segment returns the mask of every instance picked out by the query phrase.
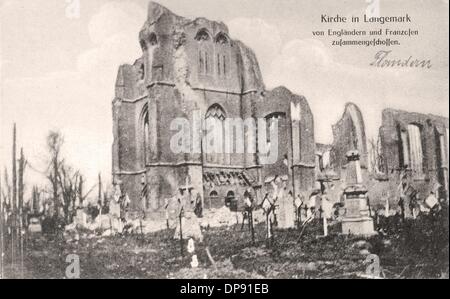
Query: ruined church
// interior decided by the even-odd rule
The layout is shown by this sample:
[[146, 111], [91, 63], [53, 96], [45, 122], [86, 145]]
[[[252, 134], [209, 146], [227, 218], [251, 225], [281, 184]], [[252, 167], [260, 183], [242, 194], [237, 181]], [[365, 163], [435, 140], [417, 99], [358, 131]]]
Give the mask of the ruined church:
[[[332, 144], [316, 144], [314, 136], [314, 119], [307, 101], [303, 96], [294, 94], [284, 87], [266, 90], [255, 53], [243, 43], [235, 39], [225, 24], [201, 18], [190, 20], [176, 15], [161, 5], [151, 2], [148, 8], [148, 17], [138, 37], [143, 54], [131, 65], [121, 65], [118, 73], [113, 104], [113, 181], [131, 198], [131, 211], [142, 212], [151, 219], [162, 219], [166, 200], [175, 197], [182, 190], [195, 192], [194, 196], [200, 197], [204, 209], [220, 208], [245, 197], [251, 197], [260, 203], [266, 195], [275, 193], [273, 181], [278, 181], [291, 201], [302, 195], [307, 197], [311, 190], [325, 189], [335, 201], [340, 201], [345, 185], [346, 153], [357, 150], [364, 181], [368, 185], [371, 204], [382, 198], [386, 189], [393, 204], [397, 204], [397, 187], [402, 177], [407, 176], [412, 187], [422, 199], [437, 187], [439, 197], [448, 200], [449, 129], [448, 118], [438, 116], [386, 109], [383, 113], [378, 142], [369, 148], [362, 111], [354, 104], [348, 103], [341, 118], [332, 128], [334, 139]], [[220, 139], [243, 140], [243, 151], [210, 151], [212, 145], [202, 137], [210, 133]], [[189, 151], [176, 151], [173, 147], [173, 137], [180, 132], [173, 122], [182, 118], [192, 125], [189, 131], [180, 131], [191, 142]], [[246, 129], [241, 137], [226, 129], [228, 119], [254, 120], [255, 130]], [[261, 145], [277, 145], [269, 151], [276, 154], [271, 163], [264, 163], [266, 153]], [[270, 132], [274, 127], [278, 128], [277, 140], [272, 140]], [[212, 124], [204, 128], [203, 123]]]
[[[240, 41], [234, 39], [225, 24], [201, 18], [191, 20], [178, 16], [159, 4], [149, 3], [148, 17], [138, 37], [143, 53], [133, 64], [121, 66], [117, 75], [116, 94], [113, 104], [114, 139], [113, 150], [113, 172], [114, 182], [121, 185], [131, 199], [131, 209], [136, 211], [143, 210], [151, 217], [160, 217], [164, 211], [164, 199], [176, 196], [179, 189], [185, 187], [201, 194], [204, 209], [224, 206], [225, 201], [233, 201], [247, 193], [258, 200], [270, 189], [270, 181], [277, 177], [286, 181], [290, 194], [294, 196], [304, 190], [314, 187], [316, 159], [314, 135], [314, 121], [307, 100], [283, 87], [266, 90], [256, 56], [253, 51]], [[212, 153], [206, 150], [207, 144], [192, 145], [201, 148], [201, 152], [177, 153], [171, 149], [171, 140], [175, 132], [170, 129], [174, 119], [181, 118], [194, 122], [195, 112], [200, 112], [201, 118], [212, 121], [215, 131], [223, 131], [224, 123], [227, 118], [252, 119], [264, 119], [268, 128], [275, 119], [279, 127], [277, 156], [275, 163], [263, 164], [257, 140], [257, 133], [245, 139], [243, 153]]]

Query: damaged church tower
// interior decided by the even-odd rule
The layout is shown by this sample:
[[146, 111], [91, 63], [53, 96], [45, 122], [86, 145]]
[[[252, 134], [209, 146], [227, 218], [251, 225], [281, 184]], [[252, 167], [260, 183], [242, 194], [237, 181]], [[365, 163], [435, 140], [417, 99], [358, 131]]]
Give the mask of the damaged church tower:
[[[123, 191], [128, 194], [132, 202], [131, 207], [133, 211], [143, 211], [151, 218], [162, 218], [164, 199], [176, 196], [180, 187], [187, 184], [202, 196], [204, 208], [221, 207], [226, 201], [242, 197], [245, 192], [254, 192], [253, 197], [259, 200], [264, 192], [270, 192], [268, 185], [264, 185], [268, 177], [285, 176], [289, 177], [289, 188], [294, 194], [312, 188], [315, 180], [315, 149], [313, 116], [305, 98], [294, 94], [282, 86], [271, 91], [266, 91], [255, 53], [241, 42], [232, 39], [225, 24], [201, 18], [190, 20], [176, 15], [161, 5], [151, 2], [148, 8], [148, 18], [139, 35], [139, 40], [143, 54], [133, 65], [124, 65], [119, 68], [116, 86], [116, 94], [113, 104], [114, 137], [113, 150], [113, 172], [114, 182], [121, 185]], [[208, 144], [194, 138], [190, 153], [177, 153], [171, 150], [171, 139], [176, 132], [171, 126], [177, 118], [184, 118], [196, 127], [188, 135], [198, 133], [201, 137], [204, 132], [199, 122], [212, 118], [216, 130], [223, 131], [224, 120], [229, 118], [250, 119], [264, 119], [269, 125], [275, 118], [279, 123], [278, 157], [274, 163], [262, 165], [257, 143], [257, 136], [245, 139], [243, 153], [211, 153], [205, 150]]]

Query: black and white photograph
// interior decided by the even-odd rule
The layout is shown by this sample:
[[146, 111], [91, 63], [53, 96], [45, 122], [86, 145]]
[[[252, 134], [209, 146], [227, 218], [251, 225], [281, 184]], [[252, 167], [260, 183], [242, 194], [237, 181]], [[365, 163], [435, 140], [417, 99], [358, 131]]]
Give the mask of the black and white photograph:
[[[185, 281], [172, 289], [175, 294], [202, 294], [208, 296], [228, 294], [276, 295], [269, 282], [276, 280], [372, 280], [449, 279], [449, 0], [39, 0], [0, 0], [0, 278], [9, 280], [36, 279], [137, 279]], [[242, 281], [239, 285], [226, 280]]]

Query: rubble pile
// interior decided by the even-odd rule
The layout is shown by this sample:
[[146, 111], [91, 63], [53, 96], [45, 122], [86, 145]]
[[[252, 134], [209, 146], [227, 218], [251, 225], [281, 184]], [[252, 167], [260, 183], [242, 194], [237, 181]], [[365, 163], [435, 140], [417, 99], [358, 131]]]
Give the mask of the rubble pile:
[[[244, 215], [242, 212], [233, 212], [225, 206], [221, 208], [217, 209], [212, 209], [204, 211], [203, 219], [201, 217], [201, 228], [211, 228], [228, 227], [239, 224], [242, 224]], [[253, 221], [254, 225], [265, 222], [265, 218], [264, 211], [261, 209], [253, 211]], [[247, 223], [247, 220], [244, 221]]]
[[225, 206], [221, 208], [217, 209], [212, 209], [204, 211], [203, 219], [202, 217], [201, 222], [201, 226], [204, 228], [214, 228], [226, 226], [231, 226], [236, 224], [242, 221], [242, 213], [233, 212]]
[[108, 214], [98, 216], [91, 222], [86, 221], [87, 217], [82, 215], [85, 212], [79, 212], [77, 217], [74, 218], [74, 222], [65, 227], [64, 235], [66, 242], [78, 242], [80, 238], [87, 237], [93, 238], [93, 236], [109, 237], [118, 234], [148, 234], [164, 230], [167, 228], [165, 223], [163, 221], [145, 220], [135, 219], [137, 220], [129, 220], [124, 223], [116, 216]]

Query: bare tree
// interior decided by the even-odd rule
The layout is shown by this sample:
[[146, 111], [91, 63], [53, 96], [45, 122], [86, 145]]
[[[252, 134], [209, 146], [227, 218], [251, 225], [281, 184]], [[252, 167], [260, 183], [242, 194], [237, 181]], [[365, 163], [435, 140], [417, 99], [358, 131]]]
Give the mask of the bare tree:
[[[83, 192], [84, 184], [84, 180], [83, 176], [80, 175], [78, 189], [79, 206], [83, 206], [84, 201]], [[74, 209], [76, 208], [74, 205]]]
[[12, 264], [16, 264], [16, 242], [18, 234], [17, 227], [17, 219], [18, 221], [17, 212], [17, 174], [16, 145], [16, 124], [14, 124], [13, 131], [13, 135], [12, 158], [12, 194], [11, 205], [12, 217], [11, 240], [11, 258]]
[[7, 168], [5, 166], [4, 171], [4, 176], [3, 178], [4, 182], [2, 192], [3, 201], [5, 206], [4, 208], [5, 210], [6, 211], [10, 209], [12, 193], [12, 186], [9, 180], [9, 176]]
[[67, 164], [63, 158], [61, 152], [62, 147], [64, 143], [64, 138], [60, 132], [51, 131], [46, 139], [51, 161], [47, 177], [50, 181], [53, 193], [53, 201], [56, 215], [61, 217], [60, 213], [61, 207], [64, 214], [64, 220], [68, 223], [72, 222], [74, 216], [77, 208], [77, 199], [79, 199], [78, 205], [82, 206], [84, 201], [91, 192], [95, 189], [96, 185], [93, 186], [88, 192], [84, 194], [84, 179], [79, 170], [76, 170]]
[[47, 176], [51, 184], [53, 193], [53, 200], [55, 212], [56, 216], [59, 216], [60, 209], [59, 188], [58, 178], [59, 168], [62, 161], [60, 160], [61, 150], [64, 143], [64, 139], [61, 133], [56, 131], [50, 131], [47, 137], [47, 147], [50, 155], [51, 167], [49, 167], [49, 173]]
[[21, 225], [23, 225], [25, 219], [24, 210], [24, 198], [25, 186], [24, 179], [25, 171], [27, 164], [27, 162], [25, 158], [23, 149], [22, 147], [20, 153], [19, 166], [18, 187], [18, 206], [19, 214], [21, 221]]
[[76, 209], [76, 200], [79, 193], [78, 190], [79, 185], [80, 175], [78, 171], [73, 171], [71, 167], [67, 166], [63, 164], [60, 165], [60, 168], [57, 173], [58, 182], [61, 190], [62, 198], [62, 206], [64, 213], [66, 223], [72, 222], [74, 214], [75, 209], [72, 208], [75, 207]]
[[25, 190], [24, 176], [26, 165], [26, 161], [24, 155], [23, 148], [21, 148], [20, 154], [20, 158], [18, 162], [19, 166], [18, 185], [18, 205], [19, 227], [19, 235], [18, 233], [19, 238], [20, 260], [21, 261], [20, 266], [21, 274], [21, 278], [23, 278], [24, 272], [24, 241], [22, 232], [26, 222], [26, 216], [24, 212], [24, 188]]

